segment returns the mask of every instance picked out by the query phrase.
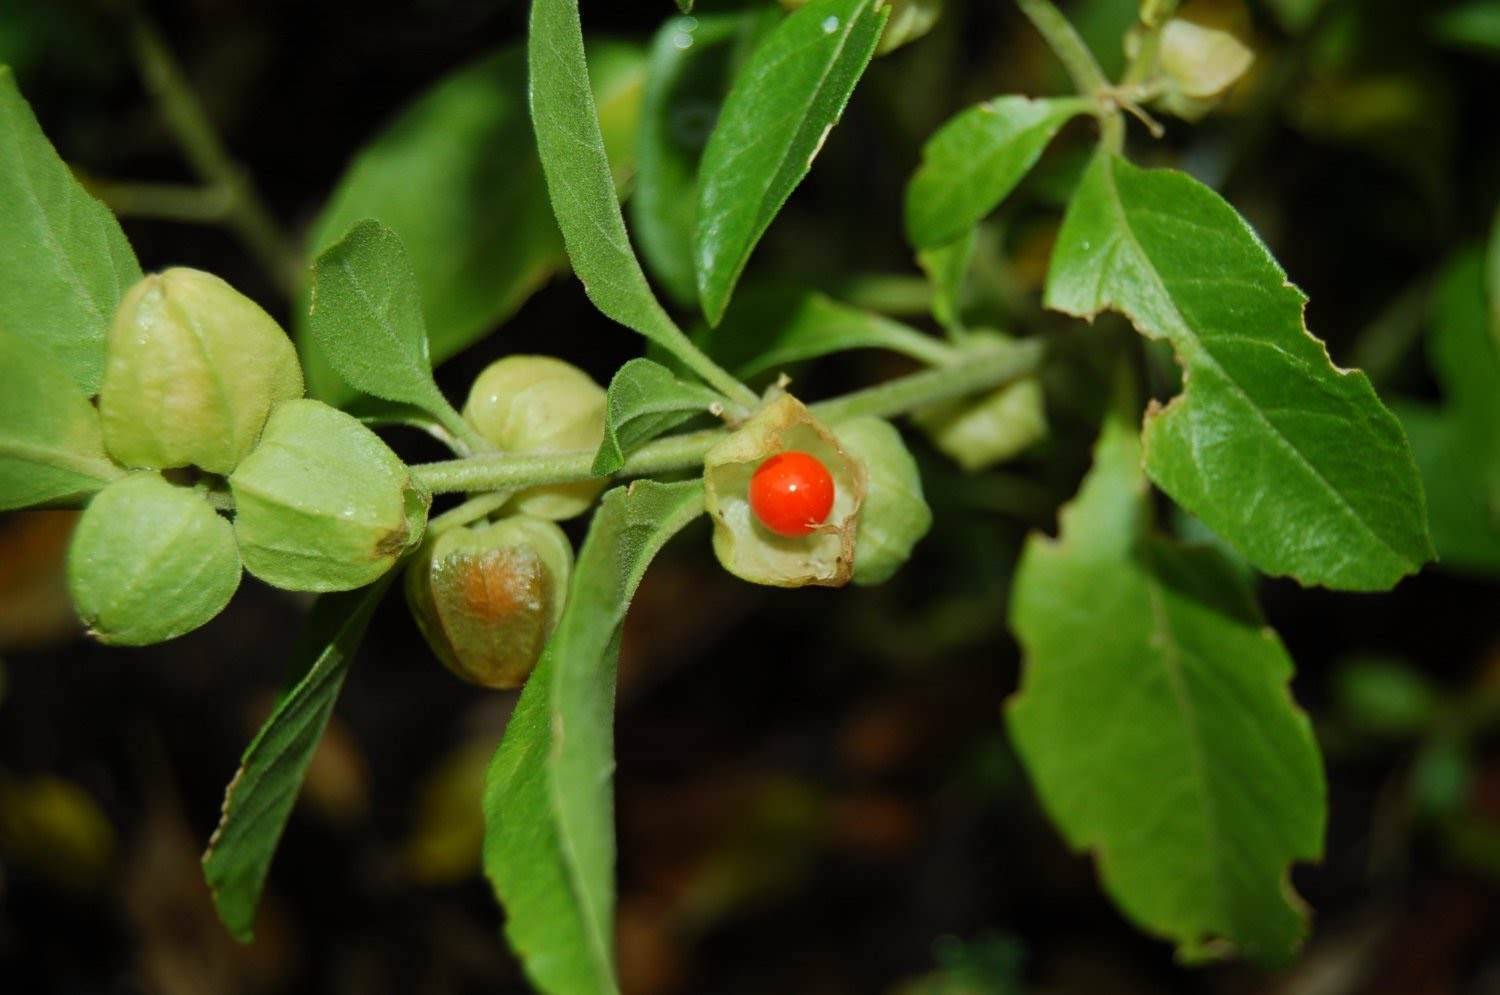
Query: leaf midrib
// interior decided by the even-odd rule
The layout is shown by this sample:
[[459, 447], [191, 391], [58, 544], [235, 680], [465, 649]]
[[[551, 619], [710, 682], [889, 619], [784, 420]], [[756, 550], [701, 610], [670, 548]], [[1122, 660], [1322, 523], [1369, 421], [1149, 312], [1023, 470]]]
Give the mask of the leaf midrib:
[[1160, 648], [1159, 658], [1187, 734], [1190, 761], [1197, 784], [1206, 849], [1210, 856], [1208, 866], [1213, 885], [1213, 900], [1221, 917], [1226, 917], [1225, 890], [1219, 859], [1223, 846], [1223, 834], [1215, 807], [1197, 710], [1187, 689], [1183, 661], [1183, 651], [1175, 635], [1161, 589], [1154, 577], [1143, 569], [1143, 581], [1152, 617], [1153, 641], [1157, 641]]

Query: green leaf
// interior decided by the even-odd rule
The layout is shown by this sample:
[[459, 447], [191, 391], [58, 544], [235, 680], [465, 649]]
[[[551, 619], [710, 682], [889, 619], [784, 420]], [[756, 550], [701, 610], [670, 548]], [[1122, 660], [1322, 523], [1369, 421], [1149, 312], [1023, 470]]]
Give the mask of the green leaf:
[[1497, 211], [1492, 227], [1487, 249], [1485, 269], [1485, 284], [1489, 302], [1490, 330], [1497, 349], [1500, 349], [1500, 210]]
[[595, 101], [590, 89], [577, 0], [533, 0], [528, 41], [531, 112], [549, 195], [575, 271], [592, 301], [606, 315], [669, 349], [681, 345], [682, 334], [653, 295], [629, 242], [604, 146]]
[[[432, 360], [439, 364], [475, 342], [514, 313], [534, 291], [567, 266], [566, 252], [545, 194], [545, 184], [526, 107], [527, 78], [524, 49], [518, 45], [497, 52], [446, 77], [416, 98], [353, 159], [310, 231], [309, 248], [313, 257], [335, 244], [356, 222], [372, 217], [397, 233], [407, 249], [424, 305]], [[639, 48], [615, 41], [592, 44], [591, 82], [604, 124], [604, 140], [615, 175], [624, 176], [631, 163], [644, 68]], [[355, 396], [310, 340], [304, 306], [295, 329], [313, 397], [344, 405]]]
[[0, 227], [0, 328], [44, 350], [89, 397], [97, 392], [104, 371], [106, 332], [124, 292], [143, 275], [119, 224], [109, 210], [82, 189], [44, 134], [7, 66], [0, 65], [0, 197], [5, 221]]
[[1149, 502], [1133, 420], [1115, 415], [1105, 425], [1092, 470], [1076, 500], [1062, 512], [1060, 538], [1031, 537], [1016, 575], [1010, 618], [1026, 658], [1020, 689], [1006, 707], [1009, 730], [1046, 810], [1073, 849], [1094, 851], [1103, 885], [1128, 917], [1144, 929], [1176, 941], [1181, 958], [1195, 961], [1236, 951], [1264, 963], [1285, 963], [1306, 931], [1306, 912], [1287, 880], [1290, 862], [1321, 857], [1327, 791], [1310, 725], [1287, 691], [1293, 665], [1277, 636], [1266, 626], [1232, 564], [1210, 548], [1186, 546], [1149, 533]]
[[934, 319], [952, 334], [963, 331], [964, 326], [962, 314], [969, 271], [976, 245], [977, 229], [971, 226], [963, 235], [939, 247], [919, 251], [917, 255], [918, 264], [927, 275], [933, 289], [931, 309]]
[[1072, 118], [1090, 112], [1091, 102], [1081, 98], [1034, 99], [1018, 96], [1008, 96], [981, 103], [958, 114], [933, 135], [923, 148], [922, 163], [907, 187], [905, 212], [908, 237], [918, 249], [934, 249], [959, 238], [999, 205], [1032, 168], [1057, 132]]
[[66, 371], [38, 347], [0, 328], [0, 511], [47, 503], [72, 501], [97, 491], [123, 473], [105, 453], [98, 413]]
[[1363, 373], [1337, 369], [1303, 322], [1304, 299], [1242, 218], [1215, 193], [1181, 172], [1139, 169], [1114, 155], [1100, 153], [1079, 184], [1058, 237], [1045, 294], [1048, 307], [1090, 319], [1107, 307], [1124, 313], [1143, 335], [1170, 342], [1184, 371], [1185, 392], [1163, 409], [1149, 411], [1144, 431], [1147, 472], [1159, 486], [1265, 572], [1345, 590], [1385, 590], [1432, 557], [1422, 492], [1409, 445], [1397, 421], [1380, 403]]
[[1454, 45], [1493, 55], [1500, 55], [1500, 3], [1495, 0], [1471, 0], [1471, 2], [1445, 10], [1434, 19], [1433, 26], [1434, 33], [1439, 40]]
[[1445, 402], [1441, 410], [1407, 403], [1394, 407], [1412, 443], [1426, 489], [1429, 524], [1440, 561], [1444, 568], [1493, 572], [1500, 571], [1500, 348], [1490, 330], [1483, 256], [1476, 250], [1463, 253], [1446, 266], [1436, 288], [1428, 347], [1429, 362], [1444, 389]]
[[802, 288], [772, 285], [747, 290], [717, 327], [703, 329], [699, 341], [710, 355], [745, 380], [790, 364], [846, 350], [870, 348], [888, 349], [936, 365], [952, 359], [948, 347], [931, 336], [880, 315], [841, 303], [819, 292]]
[[598, 476], [612, 475], [623, 466], [625, 456], [639, 446], [695, 416], [723, 404], [723, 399], [715, 392], [698, 384], [681, 381], [666, 367], [646, 359], [637, 358], [626, 362], [616, 373], [607, 388], [605, 434], [593, 463], [592, 472]]
[[352, 227], [343, 238], [318, 256], [314, 269], [308, 327], [323, 354], [343, 380], [358, 390], [389, 401], [414, 405], [436, 415], [449, 407], [433, 378], [420, 289], [399, 235], [375, 220], [363, 220]]
[[612, 799], [614, 686], [620, 629], [630, 600], [649, 563], [668, 539], [702, 512], [702, 488], [698, 480], [666, 485], [644, 480], [608, 492], [594, 518], [575, 567], [565, 613], [518, 702], [488, 774], [484, 798], [485, 823], [484, 866], [506, 912], [506, 933], [533, 983], [548, 995], [589, 995], [619, 991], [613, 963], [614, 876], [615, 855]]
[[669, 18], [656, 34], [649, 52], [638, 143], [638, 170], [630, 207], [631, 224], [647, 266], [675, 301], [685, 306], [696, 302], [692, 244], [696, 211], [698, 165], [732, 78], [733, 50], [776, 13], [769, 9], [727, 15]]
[[755, 49], [733, 86], [702, 158], [695, 243], [696, 277], [702, 309], [711, 324], [718, 324], [753, 249], [791, 193], [805, 175], [871, 59], [890, 9], [874, 0], [814, 0], [784, 19]]
[[352, 660], [373, 613], [396, 573], [392, 572], [367, 588], [320, 597], [315, 603], [293, 654], [295, 681], [246, 750], [239, 770], [226, 791], [221, 819], [203, 857], [204, 873], [220, 918], [230, 932], [243, 943], [251, 940], [254, 917], [269, 867], [315, 749], [326, 726]]

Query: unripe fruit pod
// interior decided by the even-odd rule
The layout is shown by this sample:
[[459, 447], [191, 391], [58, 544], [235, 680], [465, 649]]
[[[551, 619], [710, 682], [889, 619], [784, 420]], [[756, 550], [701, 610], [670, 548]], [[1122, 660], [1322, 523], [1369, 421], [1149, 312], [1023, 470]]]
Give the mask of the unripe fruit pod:
[[1046, 436], [1047, 428], [1043, 390], [1038, 380], [1027, 378], [999, 388], [977, 401], [957, 401], [916, 412], [912, 419], [929, 437], [936, 447], [966, 470], [972, 472], [988, 468], [1012, 458]]
[[[850, 580], [854, 569], [855, 538], [867, 484], [864, 468], [842, 448], [838, 440], [794, 397], [782, 393], [764, 406], [735, 431], [708, 451], [704, 463], [705, 505], [714, 522], [713, 545], [721, 564], [731, 573], [749, 582], [781, 587], [842, 586]], [[825, 522], [804, 536], [780, 536], [757, 521], [749, 502], [750, 481], [758, 467], [771, 456], [788, 451], [805, 452], [820, 461], [834, 479], [834, 505]]]
[[866, 586], [884, 583], [908, 559], [914, 546], [926, 535], [932, 524], [932, 513], [925, 500], [918, 468], [897, 429], [884, 419], [865, 417], [838, 424], [837, 437], [846, 451], [863, 465], [867, 476], [867, 489], [857, 528], [852, 579], [858, 585]]
[[265, 582], [288, 590], [331, 591], [359, 588], [382, 576], [422, 538], [431, 497], [412, 477], [407, 467], [376, 435], [353, 417], [316, 400], [300, 399], [279, 404], [268, 421], [260, 443], [228, 479], [236, 502], [235, 532], [246, 569]]
[[[512, 355], [490, 364], [475, 381], [462, 413], [479, 434], [502, 451], [512, 453], [550, 453], [581, 450], [596, 451], [604, 436], [606, 392], [583, 371], [561, 360], [546, 356]], [[534, 487], [518, 494], [509, 506], [519, 513], [555, 520], [567, 519], [587, 511], [607, 482], [600, 480]]]
[[108, 644], [145, 645], [164, 641], [194, 630], [216, 616], [230, 601], [241, 579], [241, 563], [232, 527], [199, 493], [172, 485], [155, 473], [141, 473], [113, 482], [95, 495], [78, 521], [68, 554], [67, 573], [70, 593], [79, 614], [93, 636]]
[[1200, 119], [1215, 107], [1234, 83], [1248, 71], [1254, 60], [1254, 52], [1228, 31], [1202, 26], [1180, 18], [1173, 18], [1160, 28], [1158, 66], [1167, 87], [1164, 93], [1153, 102], [1156, 107], [1191, 122]]
[[487, 688], [504, 689], [520, 687], [534, 668], [563, 611], [574, 554], [565, 534], [553, 522], [528, 516], [513, 516], [491, 523], [452, 529], [428, 541], [407, 569], [406, 594], [415, 620], [441, 662], [458, 677]]
[[302, 395], [303, 379], [294, 346], [280, 326], [254, 302], [214, 275], [188, 268], [175, 268], [145, 277], [127, 292], [117, 311], [107, 338], [107, 361], [98, 401], [107, 450], [118, 462], [131, 467], [170, 468], [194, 465], [216, 474], [229, 474], [255, 445], [274, 405]]

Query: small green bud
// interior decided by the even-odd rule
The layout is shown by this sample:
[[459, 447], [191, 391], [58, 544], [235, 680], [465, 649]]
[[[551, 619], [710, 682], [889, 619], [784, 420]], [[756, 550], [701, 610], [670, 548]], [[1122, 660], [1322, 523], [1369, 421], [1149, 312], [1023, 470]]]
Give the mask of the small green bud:
[[[713, 544], [717, 557], [728, 572], [753, 583], [784, 587], [844, 585], [851, 579], [860, 509], [866, 493], [865, 469], [841, 447], [839, 441], [794, 397], [781, 393], [704, 456], [705, 507], [714, 521]], [[767, 458], [787, 451], [808, 453], [826, 467], [834, 482], [834, 502], [825, 522], [802, 536], [780, 536], [761, 523], [752, 510], [749, 497], [751, 477]]]
[[194, 465], [216, 474], [229, 474], [256, 444], [271, 409], [280, 401], [302, 396], [303, 380], [295, 349], [281, 327], [255, 303], [216, 276], [193, 269], [175, 268], [142, 278], [123, 298], [107, 337], [107, 364], [98, 398], [106, 447], [117, 461], [131, 467], [170, 468]]
[[70, 592], [78, 613], [94, 637], [108, 644], [145, 645], [176, 638], [208, 622], [228, 604], [240, 582], [241, 564], [231, 525], [194, 491], [172, 485], [155, 473], [140, 473], [112, 483], [95, 495], [78, 521], [68, 554], [67, 573]]
[[909, 557], [913, 548], [928, 532], [932, 523], [932, 514], [925, 500], [917, 465], [896, 428], [882, 418], [864, 417], [839, 424], [836, 435], [846, 451], [864, 466], [867, 477], [867, 490], [860, 514], [854, 549], [853, 582], [864, 587], [887, 581]]
[[966, 470], [972, 472], [988, 468], [1012, 458], [1046, 436], [1047, 428], [1043, 391], [1037, 379], [1024, 379], [998, 389], [977, 401], [957, 401], [926, 409], [913, 415], [913, 420], [929, 437], [937, 448]]
[[379, 578], [422, 538], [431, 496], [413, 480], [407, 467], [376, 435], [352, 416], [313, 399], [282, 402], [271, 414], [259, 445], [244, 459], [229, 479], [236, 505], [235, 531], [247, 570], [265, 582], [288, 590], [331, 591], [359, 588]]
[[1180, 18], [1172, 18], [1161, 28], [1158, 52], [1158, 65], [1168, 89], [1153, 103], [1163, 110], [1190, 122], [1201, 119], [1215, 107], [1234, 83], [1247, 72], [1254, 60], [1254, 52], [1229, 32], [1202, 26]]
[[428, 541], [406, 572], [406, 595], [415, 620], [441, 662], [458, 677], [485, 687], [503, 689], [520, 687], [533, 670], [562, 613], [574, 554], [567, 538], [553, 522], [526, 516], [514, 516], [492, 523], [450, 530]]
[[[463, 415], [483, 437], [505, 453], [551, 453], [581, 450], [596, 451], [604, 436], [606, 392], [584, 372], [561, 360], [546, 356], [512, 355], [490, 364], [474, 382]], [[520, 513], [555, 520], [569, 519], [588, 510], [607, 482], [602, 480], [535, 487], [519, 493], [510, 506]]]

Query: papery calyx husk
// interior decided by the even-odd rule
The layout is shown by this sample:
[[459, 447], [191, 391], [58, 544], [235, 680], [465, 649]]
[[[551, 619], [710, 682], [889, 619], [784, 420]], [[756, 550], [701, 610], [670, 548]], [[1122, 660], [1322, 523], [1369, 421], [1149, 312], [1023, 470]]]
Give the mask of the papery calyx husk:
[[171, 484], [156, 473], [138, 473], [111, 483], [93, 497], [76, 526], [67, 557], [68, 586], [75, 607], [92, 636], [107, 644], [144, 645], [165, 641], [194, 630], [216, 616], [229, 603], [241, 579], [241, 565], [232, 527], [198, 492]]
[[379, 578], [422, 538], [431, 497], [382, 440], [352, 416], [312, 399], [284, 402], [272, 412], [260, 443], [229, 478], [236, 505], [235, 530], [246, 569], [265, 582], [288, 590], [331, 591], [359, 588]]
[[927, 534], [934, 520], [924, 496], [919, 471], [898, 430], [884, 419], [865, 417], [840, 423], [835, 430], [844, 449], [864, 467], [868, 486], [859, 518], [854, 551], [853, 582], [867, 587], [887, 581], [907, 560], [916, 544]]
[[[583, 371], [566, 362], [548, 356], [517, 355], [500, 358], [485, 369], [474, 382], [462, 414], [486, 440], [505, 453], [548, 453], [597, 449], [604, 436], [606, 391]], [[608, 481], [599, 480], [539, 486], [520, 492], [510, 507], [519, 513], [556, 520], [571, 518], [588, 510]]]
[[[846, 452], [836, 437], [795, 398], [783, 392], [772, 398], [737, 430], [709, 450], [704, 459], [705, 506], [714, 523], [713, 546], [721, 564], [733, 575], [754, 583], [783, 587], [846, 585], [853, 575], [856, 536], [861, 507], [866, 495], [866, 473], [860, 463]], [[822, 462], [835, 482], [834, 504], [826, 522], [807, 536], [784, 537], [771, 532], [757, 520], [747, 500], [751, 476], [766, 458], [784, 451], [805, 451]]]
[[506, 689], [520, 687], [533, 670], [562, 614], [574, 556], [565, 534], [552, 521], [526, 516], [511, 516], [495, 522], [451, 529], [429, 539], [407, 569], [406, 594], [415, 620], [441, 663], [462, 679], [487, 688]]
[[278, 323], [250, 299], [213, 274], [187, 268], [175, 268], [144, 277], [125, 294], [108, 333], [106, 367], [98, 399], [105, 444], [114, 459], [129, 467], [162, 469], [194, 465], [217, 474], [229, 474], [257, 442], [270, 411], [278, 402], [302, 396], [303, 380], [295, 348]]

